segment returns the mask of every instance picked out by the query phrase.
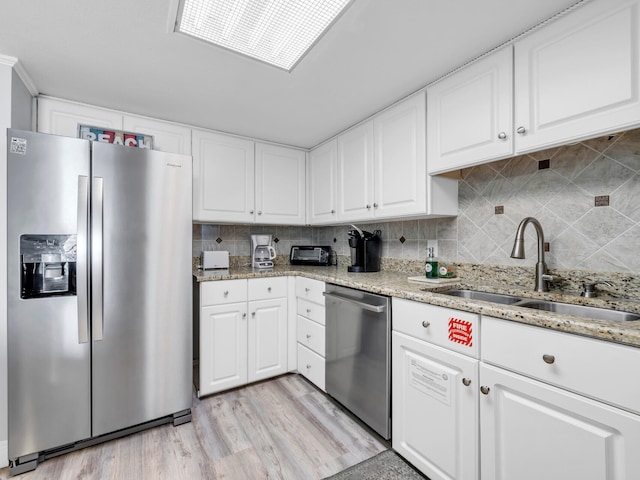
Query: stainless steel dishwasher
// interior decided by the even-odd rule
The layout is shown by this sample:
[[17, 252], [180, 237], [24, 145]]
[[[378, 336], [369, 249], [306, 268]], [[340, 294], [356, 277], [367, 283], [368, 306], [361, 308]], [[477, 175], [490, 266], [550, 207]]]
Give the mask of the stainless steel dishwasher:
[[327, 284], [325, 295], [326, 301], [326, 392], [343, 405], [385, 439], [390, 439], [390, 302], [388, 297], [334, 285]]

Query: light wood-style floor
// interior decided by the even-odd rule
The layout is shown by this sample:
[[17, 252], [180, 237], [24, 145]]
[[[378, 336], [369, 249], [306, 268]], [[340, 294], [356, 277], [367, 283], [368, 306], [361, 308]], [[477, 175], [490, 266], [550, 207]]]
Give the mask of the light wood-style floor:
[[[387, 447], [299, 375], [292, 374], [202, 399], [193, 398], [193, 422], [176, 427], [166, 425], [106, 443], [51, 459], [40, 464], [36, 470], [13, 478], [21, 480], [167, 479], [174, 480], [223, 479], [230, 480], [265, 479], [310, 480], [324, 478], [373, 456]], [[0, 480], [8, 479], [9, 470], [0, 469]]]

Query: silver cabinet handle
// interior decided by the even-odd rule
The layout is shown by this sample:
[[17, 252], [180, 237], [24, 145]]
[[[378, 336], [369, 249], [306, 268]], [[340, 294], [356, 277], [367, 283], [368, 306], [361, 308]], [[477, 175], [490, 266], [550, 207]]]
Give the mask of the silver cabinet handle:
[[103, 324], [104, 320], [103, 301], [103, 217], [104, 191], [103, 178], [99, 177], [93, 177], [92, 227], [93, 234], [92, 241], [92, 291], [93, 301], [92, 320], [93, 324], [92, 335], [93, 341], [98, 341], [103, 339]]
[[368, 203], [366, 206], [367, 209], [370, 209], [371, 207], [370, 203], [369, 205]]
[[77, 206], [78, 210], [77, 215], [76, 286], [78, 318], [78, 343], [87, 343], [89, 340], [88, 336], [89, 328], [89, 316], [88, 311], [89, 307], [88, 298], [88, 239], [89, 203], [88, 176], [78, 176], [78, 201]]
[[430, 322], [425, 320], [423, 322], [422, 320], [422, 325], [424, 328], [428, 328], [430, 326]]
[[307, 370], [311, 369], [311, 365], [309, 364], [306, 365]]
[[227, 297], [229, 293], [229, 291], [224, 291], [223, 294], [226, 298]]
[[480, 389], [481, 393], [485, 395], [488, 395], [490, 391], [490, 388], [487, 386], [481, 386]]
[[254, 210], [250, 210], [249, 213], [249, 214], [253, 215], [254, 214]]
[[305, 292], [307, 293], [311, 290], [309, 288], [305, 288]]
[[252, 317], [255, 317], [256, 316], [256, 312], [255, 311], [251, 313]]
[[378, 208], [379, 204], [378, 206], [378, 203], [374, 203], [373, 206], [374, 208]]
[[521, 135], [525, 134], [527, 130], [526, 129], [524, 126], [521, 126], [517, 128], [516, 132]]
[[310, 334], [306, 334], [306, 338], [309, 339], [311, 338], [311, 335]]
[[379, 306], [372, 305], [356, 300], [332, 293], [326, 292], [322, 292], [325, 297], [335, 298], [334, 299], [355, 305], [365, 310], [373, 312], [378, 313], [384, 312], [386, 310], [386, 306], [383, 305]]
[[311, 309], [307, 308], [306, 311], [307, 314], [310, 314], [311, 313]]
[[258, 211], [258, 213], [257, 211], [258, 215], [262, 215], [262, 211]]
[[463, 378], [462, 381], [463, 385], [468, 387], [471, 383], [471, 379], [467, 378]]
[[268, 287], [267, 290], [269, 293], [273, 290], [272, 289], [271, 287]]
[[543, 354], [542, 358], [545, 363], [549, 364], [553, 364], [555, 361], [555, 356], [547, 354]]
[[336, 213], [334, 209], [332, 209], [331, 212], [331, 214], [335, 214]]
[[500, 132], [498, 135], [498, 139], [503, 140], [507, 139], [507, 134], [504, 132]]
[[247, 315], [246, 312], [242, 314], [242, 317], [243, 319], [246, 318]]

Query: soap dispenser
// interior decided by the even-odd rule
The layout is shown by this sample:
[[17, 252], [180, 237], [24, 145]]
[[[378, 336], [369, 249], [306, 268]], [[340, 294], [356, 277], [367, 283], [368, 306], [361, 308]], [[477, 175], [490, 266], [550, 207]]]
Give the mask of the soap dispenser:
[[437, 259], [434, 255], [434, 247], [428, 247], [428, 254], [425, 266], [425, 274], [426, 278], [438, 278], [438, 264]]

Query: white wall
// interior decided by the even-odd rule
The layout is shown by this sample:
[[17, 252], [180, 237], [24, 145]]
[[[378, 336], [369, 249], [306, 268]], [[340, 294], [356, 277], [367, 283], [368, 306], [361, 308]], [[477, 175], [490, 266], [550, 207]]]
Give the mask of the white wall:
[[11, 58], [0, 56], [0, 467], [8, 466], [8, 416], [7, 399], [7, 295], [6, 240], [7, 217], [6, 188], [7, 184], [6, 169], [6, 129], [12, 127], [29, 130], [31, 126], [31, 112], [32, 96], [30, 91], [13, 68], [17, 61]]

